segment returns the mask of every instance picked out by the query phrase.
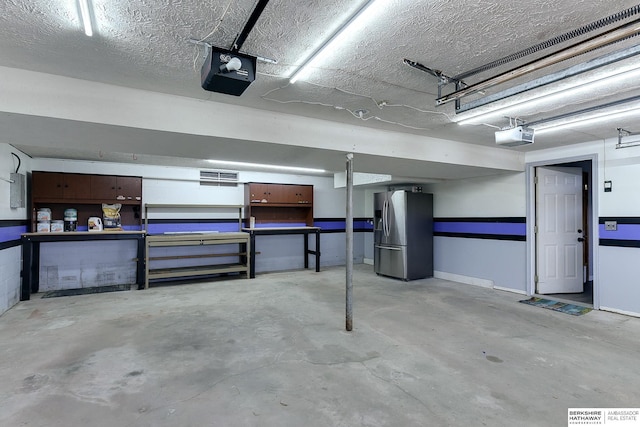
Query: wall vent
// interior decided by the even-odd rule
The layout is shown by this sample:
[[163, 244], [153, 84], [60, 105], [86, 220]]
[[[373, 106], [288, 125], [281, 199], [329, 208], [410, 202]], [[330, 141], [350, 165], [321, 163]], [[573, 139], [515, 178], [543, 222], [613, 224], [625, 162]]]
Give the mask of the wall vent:
[[218, 171], [206, 171], [200, 170], [200, 185], [210, 186], [229, 187], [237, 187], [238, 183], [238, 172]]

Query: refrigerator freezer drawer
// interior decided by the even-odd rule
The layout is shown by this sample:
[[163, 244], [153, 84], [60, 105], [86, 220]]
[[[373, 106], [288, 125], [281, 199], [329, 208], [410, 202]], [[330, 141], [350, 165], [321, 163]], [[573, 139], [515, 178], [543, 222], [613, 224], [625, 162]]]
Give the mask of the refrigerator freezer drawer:
[[376, 244], [374, 248], [374, 259], [375, 273], [402, 279], [407, 279], [407, 267], [406, 247], [400, 246], [382, 245]]

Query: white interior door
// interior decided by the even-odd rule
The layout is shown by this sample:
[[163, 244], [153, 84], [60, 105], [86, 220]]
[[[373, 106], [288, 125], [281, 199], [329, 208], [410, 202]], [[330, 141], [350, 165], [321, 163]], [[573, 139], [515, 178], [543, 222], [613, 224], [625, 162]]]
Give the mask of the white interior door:
[[538, 280], [536, 290], [537, 294], [564, 293], [580, 293], [584, 291], [583, 264], [584, 237], [582, 221], [582, 168], [564, 167], [536, 167], [537, 182], [536, 187], [536, 219], [537, 223], [536, 244], [536, 275]]

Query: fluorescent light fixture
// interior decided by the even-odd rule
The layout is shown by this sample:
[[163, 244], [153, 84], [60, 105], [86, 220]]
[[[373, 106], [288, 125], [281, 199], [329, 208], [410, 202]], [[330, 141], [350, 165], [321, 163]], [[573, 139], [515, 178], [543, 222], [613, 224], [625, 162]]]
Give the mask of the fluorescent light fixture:
[[574, 128], [604, 122], [610, 121], [626, 117], [640, 115], [640, 105], [636, 103], [636, 104], [623, 108], [619, 108], [615, 110], [601, 111], [596, 111], [592, 113], [575, 117], [568, 117], [555, 121], [551, 121], [547, 123], [542, 123], [538, 125], [532, 123], [531, 127], [535, 129], [536, 135], [542, 134], [550, 132]]
[[78, 0], [81, 14], [80, 19], [83, 26], [85, 34], [90, 37], [93, 35], [91, 20], [90, 6], [88, 2], [90, 0]]
[[337, 46], [355, 34], [359, 30], [363, 28], [366, 22], [376, 15], [376, 13], [386, 6], [387, 0], [367, 0], [346, 23], [339, 28], [334, 34], [321, 45], [300, 65], [290, 74], [289, 79], [290, 83], [295, 83], [298, 79], [303, 79], [308, 76], [313, 68], [319, 66], [329, 55], [335, 51]]
[[552, 89], [545, 92], [529, 98], [512, 101], [510, 103], [492, 107], [492, 110], [477, 113], [474, 115], [467, 115], [458, 122], [458, 125], [479, 124], [488, 119], [493, 119], [513, 115], [517, 110], [530, 109], [541, 105], [553, 103], [562, 100], [587, 92], [627, 80], [640, 77], [640, 64], [634, 64], [633, 66], [615, 69], [603, 75], [593, 76], [591, 80], [582, 80], [569, 87]]
[[207, 162], [234, 167], [249, 168], [269, 169], [285, 171], [290, 172], [309, 173], [316, 174], [323, 174], [328, 172], [323, 169], [319, 169], [300, 167], [285, 166], [265, 164], [242, 162], [229, 161], [208, 159]]

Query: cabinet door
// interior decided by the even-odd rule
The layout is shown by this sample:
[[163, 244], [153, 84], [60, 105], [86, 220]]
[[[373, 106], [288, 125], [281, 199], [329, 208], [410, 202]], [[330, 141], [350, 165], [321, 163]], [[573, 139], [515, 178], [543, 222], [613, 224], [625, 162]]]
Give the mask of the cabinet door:
[[267, 199], [269, 203], [282, 204], [289, 203], [293, 202], [289, 199], [293, 197], [293, 193], [290, 193], [288, 189], [289, 186], [285, 185], [273, 184], [268, 184], [268, 197]]
[[63, 176], [61, 173], [47, 172], [33, 172], [32, 177], [32, 199], [55, 198], [62, 198], [63, 194]]
[[116, 176], [98, 175], [91, 175], [91, 199], [109, 201], [115, 199], [116, 191]]
[[116, 180], [116, 200], [136, 201], [140, 201], [142, 196], [142, 179], [139, 177], [122, 176], [118, 176]]
[[292, 191], [295, 190], [295, 198], [293, 202], [298, 204], [305, 205], [313, 205], [313, 185], [292, 185]]
[[249, 199], [250, 203], [260, 203], [264, 200], [269, 201], [269, 185], [267, 184], [255, 183], [251, 183], [249, 186], [250, 195]]
[[91, 199], [91, 176], [82, 174], [64, 174], [63, 197], [65, 199]]

